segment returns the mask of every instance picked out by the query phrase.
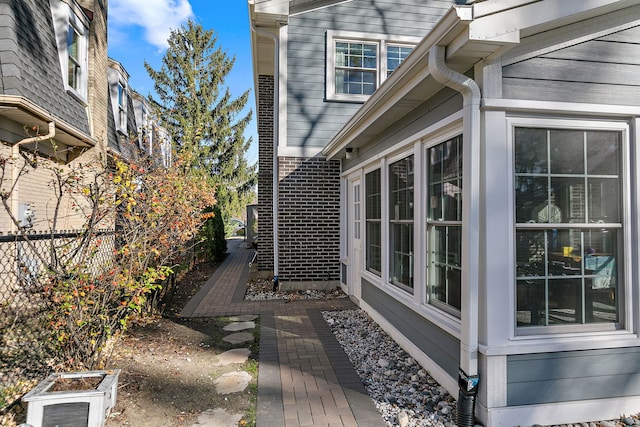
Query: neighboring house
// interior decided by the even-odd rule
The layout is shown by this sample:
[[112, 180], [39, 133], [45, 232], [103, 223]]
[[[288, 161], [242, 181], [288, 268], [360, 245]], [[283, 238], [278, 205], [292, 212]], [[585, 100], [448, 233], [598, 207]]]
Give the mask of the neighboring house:
[[[458, 394], [460, 377], [480, 382], [474, 414], [486, 426], [578, 423], [640, 412], [640, 196], [638, 192], [640, 120], [640, 1], [595, 0], [575, 2], [559, 0], [478, 1], [448, 8], [434, 26], [418, 16], [421, 8], [408, 2], [364, 1], [260, 1], [250, 2], [251, 22], [257, 29], [254, 46], [261, 151], [269, 146], [270, 84], [275, 84], [276, 119], [276, 144], [281, 164], [291, 145], [322, 144], [313, 161], [340, 162], [340, 224], [318, 239], [333, 242], [340, 233], [340, 252], [331, 261], [341, 273], [342, 288], [453, 394]], [[391, 39], [413, 25], [425, 25], [425, 34], [399, 68], [380, 85], [381, 61], [385, 48], [381, 34]], [[279, 234], [287, 233], [285, 220], [299, 209], [295, 199], [278, 199]], [[301, 200], [325, 193], [320, 182], [305, 181], [299, 176]], [[363, 104], [340, 103], [346, 93], [363, 92]], [[280, 187], [286, 186], [288, 175], [280, 169]], [[358, 35], [345, 28], [349, 22], [360, 28]], [[336, 183], [330, 169], [325, 178], [327, 183]], [[264, 244], [261, 215], [261, 257]], [[444, 2], [420, 2], [427, 7]], [[327, 196], [326, 205], [338, 203]], [[277, 32], [271, 41], [266, 31]], [[319, 33], [327, 44], [317, 43]]]
[[148, 101], [141, 95], [129, 87], [129, 74], [119, 62], [109, 57], [108, 79], [109, 85], [109, 136], [108, 140], [109, 154], [132, 162], [142, 156], [150, 156], [161, 166], [168, 167], [171, 163], [171, 142], [165, 129], [160, 127], [152, 112]]
[[340, 279], [340, 215], [339, 204], [341, 189], [339, 161], [326, 159], [320, 152], [374, 90], [398, 65], [455, 1], [406, 1], [399, 5], [395, 2], [273, 0], [269, 1], [249, 0], [257, 107], [259, 148], [258, 202], [260, 247], [258, 265], [260, 270], [273, 270], [274, 278], [281, 288], [337, 287]]
[[[105, 154], [107, 84], [106, 71], [106, 2], [99, 0], [21, 0], [0, 3], [0, 38], [2, 47], [0, 51], [0, 154], [17, 159], [16, 166], [8, 169], [2, 189], [7, 190], [13, 180], [24, 155], [28, 156], [36, 152], [43, 161], [54, 160], [64, 169], [75, 162], [87, 162]], [[12, 211], [24, 225], [48, 231], [53, 213], [53, 191], [47, 186], [51, 178], [45, 168], [32, 168], [13, 190], [8, 202]], [[63, 203], [60, 209], [57, 227], [61, 229], [74, 229], [79, 227], [83, 220], [69, 204]], [[2, 208], [0, 212], [0, 232], [15, 232], [17, 228]], [[25, 222], [31, 216], [30, 224]]]

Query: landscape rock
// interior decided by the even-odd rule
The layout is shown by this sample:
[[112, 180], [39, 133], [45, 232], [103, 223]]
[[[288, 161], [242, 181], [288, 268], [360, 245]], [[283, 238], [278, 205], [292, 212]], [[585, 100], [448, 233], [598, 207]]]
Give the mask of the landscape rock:
[[223, 330], [231, 332], [241, 331], [255, 328], [256, 326], [255, 322], [251, 321], [243, 321], [241, 322], [234, 322], [227, 325], [223, 328]]
[[214, 382], [217, 393], [222, 395], [240, 392], [245, 390], [252, 378], [251, 375], [243, 371], [233, 372], [225, 374], [217, 378]]
[[255, 339], [254, 338], [253, 334], [246, 332], [240, 332], [232, 334], [231, 334], [223, 338], [223, 341], [230, 343], [234, 345], [241, 344], [253, 341]]
[[217, 359], [212, 366], [223, 366], [233, 364], [241, 364], [247, 361], [251, 351], [246, 348], [240, 348], [236, 349], [232, 349], [218, 355]]

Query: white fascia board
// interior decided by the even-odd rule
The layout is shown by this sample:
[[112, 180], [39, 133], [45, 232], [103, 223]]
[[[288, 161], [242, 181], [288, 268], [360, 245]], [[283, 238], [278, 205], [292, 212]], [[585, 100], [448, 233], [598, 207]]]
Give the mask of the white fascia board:
[[255, 12], [261, 14], [280, 15], [289, 16], [289, 0], [250, 0], [250, 4], [254, 4]]
[[[508, 41], [520, 32], [529, 28], [548, 23], [561, 20], [563, 25], [567, 24], [566, 20], [575, 15], [575, 20], [585, 19], [583, 14], [595, 9], [614, 5], [618, 3], [623, 4], [620, 0], [583, 0], [577, 1], [555, 0], [523, 1], [512, 0], [505, 2], [490, 1], [478, 3], [474, 8], [474, 19], [469, 26], [469, 36], [470, 40]], [[503, 5], [501, 9], [497, 8], [499, 4]]]

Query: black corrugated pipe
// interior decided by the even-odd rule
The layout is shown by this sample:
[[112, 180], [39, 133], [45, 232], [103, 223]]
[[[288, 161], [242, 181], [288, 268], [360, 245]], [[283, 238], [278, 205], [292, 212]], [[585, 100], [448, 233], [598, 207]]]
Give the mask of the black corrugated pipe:
[[457, 405], [456, 424], [460, 427], [473, 427], [475, 423], [475, 403], [478, 390], [479, 376], [469, 376], [460, 368], [458, 377], [459, 391]]

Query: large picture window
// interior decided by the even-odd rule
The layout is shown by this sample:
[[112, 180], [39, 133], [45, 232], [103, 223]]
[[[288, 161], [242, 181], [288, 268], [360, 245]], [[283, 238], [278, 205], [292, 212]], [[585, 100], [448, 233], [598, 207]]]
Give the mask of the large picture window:
[[414, 283], [413, 260], [414, 243], [413, 239], [414, 217], [414, 156], [412, 155], [389, 165], [389, 199], [390, 205], [389, 216], [390, 266], [390, 282], [406, 290], [413, 290]]
[[537, 128], [517, 127], [514, 132], [515, 172], [516, 268], [517, 326], [521, 328], [576, 324], [617, 324], [620, 320], [619, 305], [620, 257], [623, 232], [622, 215], [622, 133], [618, 131]]
[[462, 136], [454, 138], [429, 149], [427, 154], [428, 168], [428, 209], [427, 228], [429, 255], [429, 273], [428, 278], [429, 302], [453, 313], [458, 313], [461, 307], [462, 237]]
[[366, 174], [365, 181], [365, 199], [366, 245], [366, 269], [379, 276], [381, 275], [382, 257], [382, 244], [381, 240], [382, 236], [381, 221], [382, 202], [381, 195], [381, 174], [380, 169], [378, 169]]

